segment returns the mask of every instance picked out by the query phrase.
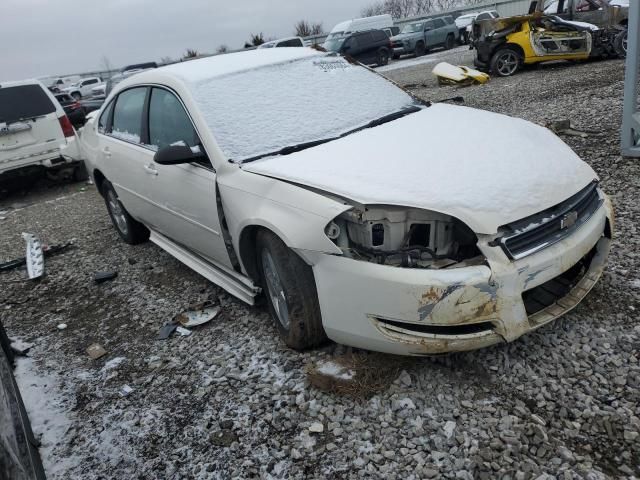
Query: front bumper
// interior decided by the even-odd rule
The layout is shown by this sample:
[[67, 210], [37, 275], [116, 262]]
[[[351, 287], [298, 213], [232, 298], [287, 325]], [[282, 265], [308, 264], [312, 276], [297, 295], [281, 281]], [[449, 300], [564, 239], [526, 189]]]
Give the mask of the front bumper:
[[[517, 261], [509, 261], [499, 247], [480, 246], [488, 260], [488, 265], [438, 270], [405, 269], [359, 261], [340, 256], [320, 255], [313, 263], [324, 328], [329, 338], [339, 343], [370, 350], [403, 355], [430, 355], [456, 351], [466, 351], [514, 340], [568, 312], [582, 300], [601, 276], [610, 249], [613, 214], [611, 206], [607, 200], [589, 220], [571, 235], [553, 246]], [[575, 281], [571, 290], [544, 308], [528, 315], [523, 294], [560, 277], [583, 260], [587, 269]]]

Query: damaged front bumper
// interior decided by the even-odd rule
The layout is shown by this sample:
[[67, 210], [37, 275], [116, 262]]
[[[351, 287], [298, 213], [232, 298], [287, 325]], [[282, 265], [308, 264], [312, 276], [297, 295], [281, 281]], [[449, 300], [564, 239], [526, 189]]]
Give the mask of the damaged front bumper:
[[580, 228], [561, 241], [541, 251], [517, 260], [509, 260], [500, 247], [492, 247], [482, 240], [479, 245], [489, 264], [437, 270], [401, 268], [360, 261], [340, 256], [320, 254], [312, 260], [325, 331], [330, 339], [346, 345], [399, 355], [428, 355], [471, 350], [514, 340], [568, 312], [582, 300], [601, 276], [610, 249], [613, 214], [610, 203], [606, 201]]

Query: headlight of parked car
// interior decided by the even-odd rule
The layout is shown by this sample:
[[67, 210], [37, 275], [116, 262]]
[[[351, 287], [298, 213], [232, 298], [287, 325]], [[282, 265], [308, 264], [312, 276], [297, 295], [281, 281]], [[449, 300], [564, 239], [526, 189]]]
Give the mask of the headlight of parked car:
[[410, 268], [430, 268], [434, 269], [485, 263], [485, 259], [477, 247], [477, 237], [466, 225], [453, 217], [436, 212], [425, 210], [388, 206], [370, 206], [361, 208], [355, 208], [341, 215], [327, 225], [325, 231], [326, 235], [342, 250], [344, 255], [354, 259], [392, 266]]

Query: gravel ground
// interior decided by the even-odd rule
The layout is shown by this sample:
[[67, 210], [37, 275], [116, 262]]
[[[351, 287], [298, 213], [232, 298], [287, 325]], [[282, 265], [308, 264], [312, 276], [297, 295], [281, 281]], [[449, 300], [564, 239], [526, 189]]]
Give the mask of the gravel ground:
[[[24, 270], [0, 275], [1, 320], [10, 334], [34, 345], [17, 370], [29, 410], [37, 410], [35, 425], [50, 478], [431, 478], [615, 478], [640, 476], [640, 320], [640, 248], [637, 227], [640, 210], [640, 162], [619, 156], [623, 69], [621, 60], [573, 65], [559, 63], [469, 88], [438, 87], [431, 75], [432, 62], [387, 70], [383, 73], [425, 99], [434, 100], [463, 95], [466, 105], [525, 118], [541, 124], [567, 117], [577, 129], [592, 131], [587, 138], [564, 138], [600, 174], [604, 188], [612, 197], [617, 213], [616, 238], [605, 276], [584, 302], [569, 315], [513, 343], [475, 352], [428, 359], [408, 359], [354, 351], [335, 345], [302, 354], [289, 350], [280, 342], [265, 309], [246, 307], [151, 244], [134, 247], [123, 244], [110, 224], [103, 202], [93, 187], [79, 184], [39, 189], [0, 201], [0, 235], [3, 261], [23, 254], [22, 231], [37, 233], [45, 242], [58, 243], [75, 237], [76, 249], [47, 260], [47, 277], [38, 283], [22, 282]], [[222, 307], [218, 317], [189, 336], [157, 340], [158, 330], [190, 304], [209, 299]], [[336, 383], [319, 381], [316, 363], [333, 359], [353, 370], [354, 378]], [[437, 58], [468, 64], [472, 54], [461, 47]], [[91, 282], [94, 271], [118, 270], [117, 279], [100, 285]], [[92, 361], [84, 350], [97, 341], [108, 354]], [[126, 384], [133, 389], [128, 395], [119, 393]]]

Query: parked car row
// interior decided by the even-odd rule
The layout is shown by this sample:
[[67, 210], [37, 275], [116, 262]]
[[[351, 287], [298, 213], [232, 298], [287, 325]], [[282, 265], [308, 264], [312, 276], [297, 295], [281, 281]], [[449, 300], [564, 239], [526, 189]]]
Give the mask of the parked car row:
[[443, 47], [446, 49], [452, 49], [461, 36], [452, 16], [446, 15], [444, 16], [408, 24], [403, 27], [399, 34], [391, 38], [391, 42], [393, 50], [393, 57], [398, 59], [401, 55], [408, 54], [412, 54], [418, 57], [423, 55], [432, 49], [438, 47]]

